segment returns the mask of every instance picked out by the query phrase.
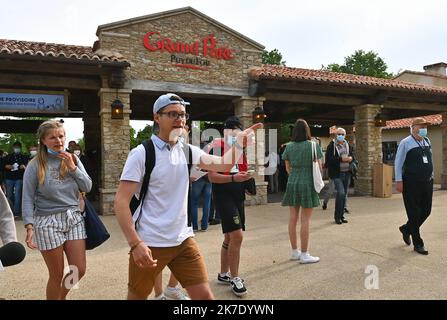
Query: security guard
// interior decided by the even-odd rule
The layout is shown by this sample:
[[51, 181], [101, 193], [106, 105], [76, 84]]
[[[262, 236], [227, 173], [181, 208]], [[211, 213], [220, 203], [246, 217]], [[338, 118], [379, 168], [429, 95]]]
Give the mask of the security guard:
[[420, 235], [420, 227], [431, 213], [433, 189], [433, 171], [432, 150], [430, 141], [427, 137], [427, 126], [430, 124], [423, 118], [415, 118], [412, 123], [411, 128], [411, 135], [402, 140], [398, 147], [395, 163], [395, 170], [396, 190], [402, 193], [408, 219], [407, 223], [399, 227], [401, 233], [404, 241], [407, 245], [411, 244], [410, 234], [413, 241], [414, 249], [418, 254], [427, 255], [428, 251], [424, 248], [424, 243]]

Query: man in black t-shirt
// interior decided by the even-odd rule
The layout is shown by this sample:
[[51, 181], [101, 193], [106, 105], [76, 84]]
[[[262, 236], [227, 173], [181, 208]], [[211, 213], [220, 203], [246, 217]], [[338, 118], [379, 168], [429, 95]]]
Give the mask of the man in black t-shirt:
[[21, 204], [22, 198], [23, 178], [24, 172], [29, 161], [29, 157], [22, 153], [22, 147], [21, 143], [17, 141], [13, 145], [13, 152], [3, 159], [4, 181], [6, 189], [6, 193], [7, 197], [10, 202], [15, 217], [21, 217]]

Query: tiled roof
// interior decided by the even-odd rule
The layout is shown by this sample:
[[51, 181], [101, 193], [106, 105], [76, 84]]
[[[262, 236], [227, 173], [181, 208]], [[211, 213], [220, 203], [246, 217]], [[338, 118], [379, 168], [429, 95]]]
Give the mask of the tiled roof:
[[427, 72], [423, 72], [407, 70], [404, 70], [394, 77], [393, 78], [393, 79], [397, 79], [401, 76], [405, 74], [411, 74], [423, 76], [434, 77], [443, 79], [447, 79], [447, 76], [444, 76], [444, 75]]
[[379, 78], [326, 71], [287, 67], [276, 65], [263, 65], [262, 67], [253, 69], [249, 71], [249, 78], [256, 80], [266, 79], [273, 80], [301, 80], [332, 84], [349, 85], [379, 89], [396, 89], [423, 92], [433, 94], [447, 95], [447, 88], [418, 84], [396, 80]]
[[[382, 129], [392, 129], [407, 128], [411, 126], [412, 120], [415, 118], [404, 118], [406, 119], [392, 120], [386, 122], [387, 126]], [[423, 118], [427, 121], [433, 125], [441, 125], [442, 121], [442, 114], [437, 114], [435, 115], [425, 116], [421, 117]]]
[[[382, 128], [386, 130], [392, 129], [409, 128], [414, 118], [404, 118], [406, 119], [390, 120], [386, 122], [387, 126]], [[424, 119], [433, 125], [441, 125], [442, 121], [442, 114], [437, 114], [435, 115], [423, 116]], [[335, 134], [337, 126], [333, 126], [329, 128], [330, 134]], [[355, 128], [354, 126], [354, 130], [355, 132]]]
[[60, 57], [72, 59], [109, 62], [127, 62], [121, 54], [103, 50], [93, 51], [92, 47], [58, 44], [39, 42], [20, 41], [12, 40], [0, 39], [0, 54], [20, 55], [24, 55], [48, 57]]

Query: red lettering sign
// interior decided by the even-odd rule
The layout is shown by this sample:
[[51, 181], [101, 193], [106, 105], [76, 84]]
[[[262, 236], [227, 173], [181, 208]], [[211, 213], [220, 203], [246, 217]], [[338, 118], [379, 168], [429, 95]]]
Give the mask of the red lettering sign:
[[[198, 56], [199, 54], [199, 40], [192, 43], [187, 43], [180, 41], [174, 41], [168, 38], [164, 38], [157, 32], [149, 32], [144, 36], [143, 41], [145, 48], [152, 52], [158, 51], [162, 52], [190, 54]], [[229, 60], [233, 59], [233, 50], [225, 46], [219, 47], [216, 40], [212, 34], [207, 37], [203, 38], [202, 43], [203, 47], [202, 52], [204, 58], [210, 57], [219, 60]]]

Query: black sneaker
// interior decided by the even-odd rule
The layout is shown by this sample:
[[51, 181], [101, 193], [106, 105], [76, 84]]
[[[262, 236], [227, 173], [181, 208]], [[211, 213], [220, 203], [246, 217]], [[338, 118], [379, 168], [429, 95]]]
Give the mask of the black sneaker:
[[346, 208], [344, 208], [344, 213], [350, 214], [349, 210]]
[[247, 290], [242, 279], [238, 277], [234, 277], [236, 278], [231, 279], [230, 283], [233, 293], [237, 296], [244, 296], [246, 293], [247, 295]]
[[327, 203], [323, 203], [322, 208], [324, 210], [328, 209], [327, 208]]
[[405, 244], [409, 246], [410, 244], [411, 246], [411, 240], [410, 235], [406, 230], [405, 225], [401, 226], [400, 225], [399, 229], [402, 234], [402, 237]]
[[220, 273], [218, 273], [218, 277], [217, 278], [219, 284], [226, 284], [224, 285], [230, 284], [231, 277], [230, 276], [228, 272], [223, 276], [222, 277]]
[[217, 219], [212, 219], [210, 220], [209, 221], [209, 225], [216, 225], [221, 223], [221, 221]]
[[414, 251], [415, 251], [420, 254], [424, 255], [428, 255], [429, 252], [427, 251], [423, 245], [418, 245], [414, 246]]

